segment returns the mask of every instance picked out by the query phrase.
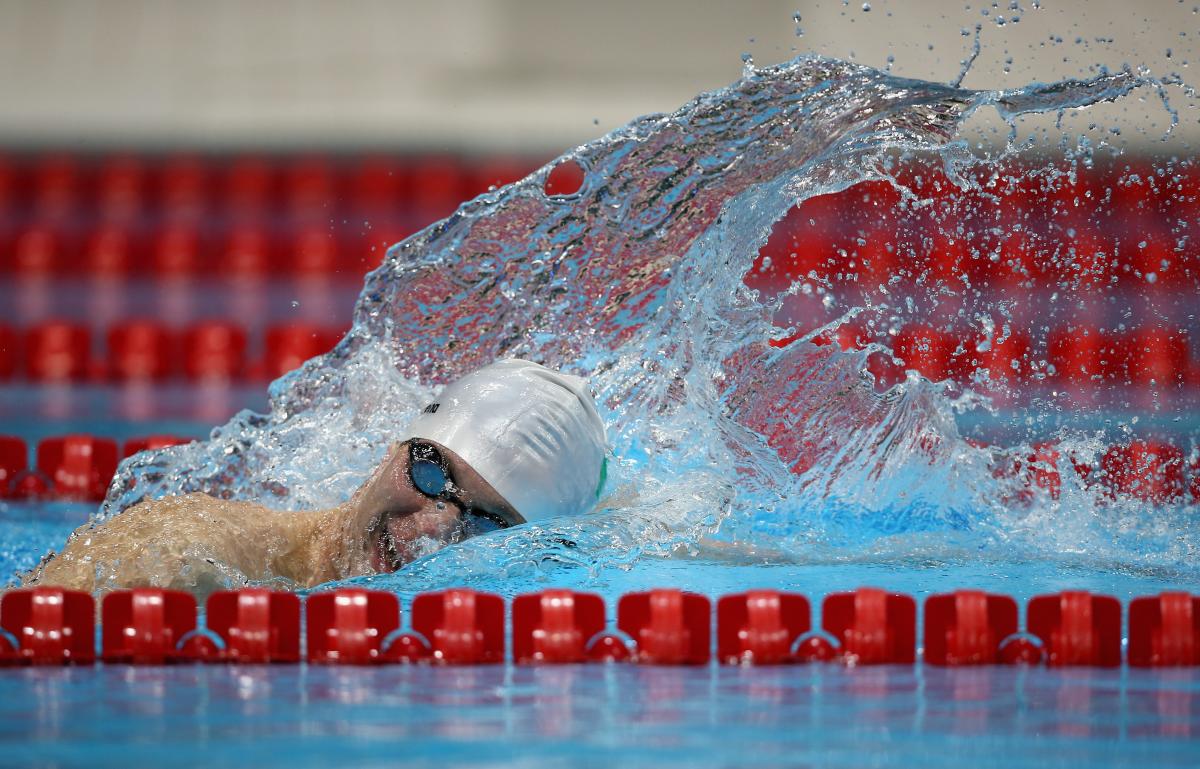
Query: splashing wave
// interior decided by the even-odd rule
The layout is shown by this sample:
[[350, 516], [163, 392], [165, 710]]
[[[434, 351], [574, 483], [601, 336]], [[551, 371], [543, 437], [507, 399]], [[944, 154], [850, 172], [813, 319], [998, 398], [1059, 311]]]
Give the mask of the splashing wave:
[[[388, 577], [392, 584], [431, 586], [562, 567], [592, 574], [665, 554], [798, 562], [984, 553], [985, 557], [1085, 557], [1096, 563], [1180, 567], [1195, 561], [1198, 528], [1182, 510], [1107, 505], [1066, 481], [1058, 499], [1036, 494], [996, 470], [997, 450], [973, 448], [957, 434], [953, 412], [963, 404], [916, 376], [880, 393], [864, 370], [867, 351], [846, 353], [800, 340], [777, 348], [774, 318], [789, 292], [754, 291], [743, 280], [771, 229], [797, 202], [868, 180], [888, 180], [896, 152], [962, 153], [956, 138], [965, 119], [983, 105], [995, 106], [1006, 118], [1110, 101], [1150, 82], [1126, 73], [1002, 92], [983, 92], [908, 80], [836, 60], [805, 58], [752, 72], [728, 88], [701, 96], [672, 114], [646, 116], [555, 161], [580, 163], [587, 175], [578, 194], [548, 197], [542, 184], [554, 163], [524, 180], [464, 203], [456, 213], [396, 245], [365, 282], [351, 331], [334, 350], [273, 383], [269, 415], [242, 413], [205, 442], [140, 456], [124, 464], [99, 515], [112, 515], [143, 498], [194, 490], [297, 508], [331, 504], [348, 497], [436, 386], [501, 356], [519, 355], [589, 376], [607, 418], [615, 456], [606, 499], [595, 514], [497, 533], [439, 551]], [[851, 318], [860, 308], [844, 305], [832, 320]]]

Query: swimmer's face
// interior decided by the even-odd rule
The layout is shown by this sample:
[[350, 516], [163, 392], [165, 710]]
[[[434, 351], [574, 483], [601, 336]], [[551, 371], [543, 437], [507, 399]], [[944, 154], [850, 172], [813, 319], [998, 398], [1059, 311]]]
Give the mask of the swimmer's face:
[[[358, 494], [356, 509], [359, 525], [365, 526], [364, 546], [371, 570], [377, 573], [395, 571], [432, 548], [452, 543], [489, 530], [522, 523], [524, 519], [462, 458], [441, 444], [423, 439], [416, 439], [395, 445], [378, 471]], [[413, 464], [417, 464], [417, 482], [414, 482]]]

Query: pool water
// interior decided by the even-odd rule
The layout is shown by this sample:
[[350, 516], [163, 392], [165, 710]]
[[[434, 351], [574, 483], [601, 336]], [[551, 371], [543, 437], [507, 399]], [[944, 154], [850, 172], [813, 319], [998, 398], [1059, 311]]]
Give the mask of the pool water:
[[[98, 664], [94, 667], [0, 669], [0, 764], [27, 766], [375, 766], [802, 766], [889, 767], [978, 765], [1003, 767], [1132, 766], [1151, 760], [1159, 767], [1193, 767], [1200, 761], [1200, 669], [940, 668], [928, 665], [848, 668], [838, 664], [681, 668], [623, 665], [426, 667], [422, 666], [335, 667], [310, 665], [146, 667]], [[652, 587], [681, 586], [713, 596], [757, 586], [801, 591], [817, 604], [823, 594], [872, 584], [920, 597], [967, 586], [1026, 598], [1041, 593], [1080, 587], [1128, 599], [1172, 588], [1195, 588], [1185, 574], [1098, 570], [1084, 565], [990, 562], [976, 558], [812, 563], [743, 564], [691, 558], [660, 558], [590, 578], [584, 569], [556, 573], [553, 582], [602, 592], [612, 611], [619, 594]], [[28, 544], [9, 563], [28, 561], [83, 519], [80, 506], [12, 506], [3, 516], [8, 531], [19, 531]], [[508, 596], [543, 587], [521, 578], [485, 586]], [[402, 597], [406, 615], [416, 588]]]
[[1195, 767], [1200, 729], [1200, 674], [1191, 670], [1166, 671], [897, 667], [847, 669], [839, 666], [681, 669], [617, 666], [431, 668], [427, 667], [340, 668], [309, 666], [184, 667], [11, 670], [0, 675], [4, 764], [28, 766], [502, 766], [815, 766], [858, 767], [964, 766], [1026, 767], [1131, 766], [1150, 761], [1161, 767]]

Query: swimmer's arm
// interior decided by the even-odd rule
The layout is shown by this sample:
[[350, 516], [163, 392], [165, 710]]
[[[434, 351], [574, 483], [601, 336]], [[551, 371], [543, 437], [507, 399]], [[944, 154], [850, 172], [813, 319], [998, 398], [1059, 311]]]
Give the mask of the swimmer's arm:
[[757, 544], [719, 540], [709, 537], [702, 537], [696, 543], [695, 556], [715, 560], [724, 560], [760, 563], [786, 561], [792, 560], [790, 555], [782, 550]]
[[320, 577], [316, 554], [309, 551], [306, 525], [314, 514], [276, 512], [254, 504], [221, 500], [198, 494], [142, 503], [99, 525], [84, 525], [73, 533], [63, 551], [47, 560], [26, 579], [26, 584], [55, 585], [98, 594], [131, 587], [155, 587], [184, 590], [203, 596], [218, 589], [239, 587], [249, 583], [276, 584], [281, 587], [308, 585]]

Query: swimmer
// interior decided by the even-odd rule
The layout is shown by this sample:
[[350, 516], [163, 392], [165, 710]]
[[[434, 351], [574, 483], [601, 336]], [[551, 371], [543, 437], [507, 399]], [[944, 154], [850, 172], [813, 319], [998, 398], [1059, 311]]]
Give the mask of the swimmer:
[[104, 522], [82, 526], [71, 535], [62, 553], [49, 555], [25, 580], [25, 585], [55, 585], [100, 594], [117, 589], [146, 586], [187, 590], [202, 598], [215, 590], [256, 584], [286, 589], [308, 588], [332, 580], [393, 571], [436, 548], [494, 530], [552, 517], [586, 512], [595, 502], [604, 483], [606, 442], [604, 427], [584, 380], [523, 360], [498, 361], [447, 386], [414, 420], [405, 439], [394, 444], [371, 476], [344, 504], [323, 511], [276, 511], [252, 502], [229, 501], [198, 493], [142, 502]]

